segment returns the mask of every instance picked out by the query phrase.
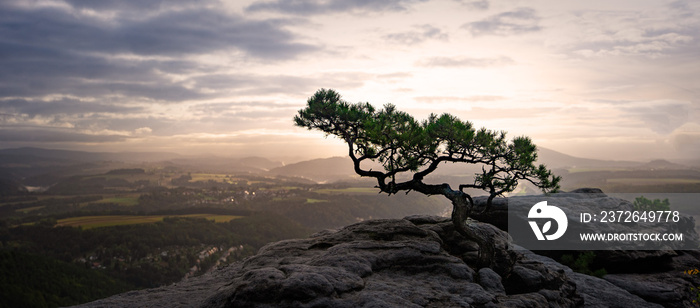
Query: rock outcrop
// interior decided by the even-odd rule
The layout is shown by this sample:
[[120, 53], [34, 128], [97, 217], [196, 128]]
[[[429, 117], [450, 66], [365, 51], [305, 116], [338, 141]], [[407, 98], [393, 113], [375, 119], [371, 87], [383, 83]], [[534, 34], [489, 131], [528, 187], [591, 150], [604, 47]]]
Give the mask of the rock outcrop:
[[[527, 306], [540, 305], [574, 306], [582, 300], [576, 293], [574, 283], [567, 279], [563, 271], [553, 271], [535, 262], [522, 262], [515, 250], [503, 250], [499, 257], [502, 265], [509, 264], [512, 269], [510, 273], [498, 274], [496, 270], [484, 269], [478, 271], [467, 265], [463, 259], [477, 256], [471, 243], [451, 242], [459, 239], [450, 220], [436, 217], [411, 217], [400, 220], [375, 220], [349, 226], [336, 232], [323, 233], [308, 239], [284, 241], [266, 246], [255, 256], [245, 261], [241, 271], [232, 277], [230, 285], [209, 298], [202, 306], [209, 307], [257, 307], [274, 306], [297, 307], [450, 307], [492, 306], [502, 304]], [[508, 234], [498, 231], [497, 245], [507, 245]], [[445, 246], [461, 248], [459, 257], [445, 250]], [[483, 223], [482, 228], [496, 228]]]
[[[471, 226], [493, 235], [498, 248], [494, 268], [477, 268], [473, 266], [478, 255], [476, 244], [461, 237], [449, 219], [441, 217], [413, 216], [402, 219], [375, 220], [358, 223], [335, 231], [324, 231], [306, 239], [289, 240], [268, 244], [254, 256], [225, 268], [166, 287], [126, 293], [80, 306], [83, 307], [362, 307], [691, 307], [694, 295], [692, 287], [700, 285], [697, 275], [684, 274], [685, 270], [699, 268], [698, 253], [673, 251], [662, 254], [664, 262], [657, 267], [642, 269], [637, 273], [628, 272], [612, 274], [599, 278], [578, 273], [550, 258], [513, 246], [507, 233], [487, 223], [471, 222]], [[636, 255], [640, 261], [654, 254]]]

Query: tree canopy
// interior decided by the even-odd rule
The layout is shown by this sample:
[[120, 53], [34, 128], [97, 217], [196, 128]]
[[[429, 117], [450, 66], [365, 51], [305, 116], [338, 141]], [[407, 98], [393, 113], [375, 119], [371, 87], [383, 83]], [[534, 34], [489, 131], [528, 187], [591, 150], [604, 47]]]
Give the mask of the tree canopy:
[[[294, 119], [296, 125], [310, 129], [316, 129], [343, 139], [348, 145], [350, 157], [353, 161], [356, 172], [362, 176], [373, 177], [378, 180], [378, 187], [382, 192], [393, 194], [403, 190], [414, 190], [428, 194], [442, 194], [443, 186], [436, 187], [423, 183], [424, 178], [444, 162], [478, 164], [483, 165], [482, 172], [475, 174], [472, 183], [461, 184], [459, 189], [472, 188], [485, 190], [492, 198], [514, 190], [520, 180], [526, 180], [547, 191], [557, 190], [560, 178], [555, 176], [542, 164], [536, 166], [537, 154], [536, 147], [528, 137], [522, 136], [507, 140], [505, 131], [496, 132], [483, 128], [476, 130], [470, 121], [463, 121], [447, 113], [441, 115], [431, 114], [428, 119], [420, 122], [407, 113], [397, 110], [394, 105], [388, 104], [378, 111], [368, 103], [351, 104], [341, 99], [340, 94], [333, 90], [320, 89], [308, 100], [306, 108], [300, 111]], [[363, 169], [361, 163], [367, 160], [376, 161], [384, 167], [383, 171]], [[413, 177], [404, 181], [396, 181], [396, 175], [410, 173]]]
[[[339, 137], [347, 143], [349, 156], [353, 162], [355, 172], [361, 176], [376, 178], [379, 191], [392, 195], [400, 191], [415, 191], [428, 195], [443, 195], [452, 201], [453, 207], [452, 219], [459, 232], [475, 240], [480, 239], [465, 226], [465, 221], [471, 214], [474, 204], [472, 197], [463, 190], [467, 188], [479, 189], [488, 193], [487, 204], [481, 211], [487, 211], [494, 198], [514, 190], [520, 181], [528, 181], [546, 192], [555, 192], [559, 187], [560, 177], [556, 176], [542, 164], [536, 166], [537, 148], [527, 136], [521, 136], [508, 140], [505, 132], [474, 128], [473, 124], [446, 113], [440, 115], [432, 114], [425, 120], [419, 121], [407, 113], [397, 110], [396, 106], [389, 104], [378, 110], [368, 103], [349, 103], [343, 100], [338, 92], [328, 89], [321, 89], [308, 99], [306, 108], [300, 110], [294, 118], [295, 125]], [[424, 182], [425, 177], [436, 170], [440, 164], [447, 162], [456, 163], [477, 164], [481, 166], [481, 172], [475, 173], [472, 182], [460, 184], [457, 190], [451, 188], [449, 184], [429, 184]], [[363, 168], [364, 161], [375, 161], [383, 166], [383, 171]], [[479, 246], [489, 245], [482, 241]]]

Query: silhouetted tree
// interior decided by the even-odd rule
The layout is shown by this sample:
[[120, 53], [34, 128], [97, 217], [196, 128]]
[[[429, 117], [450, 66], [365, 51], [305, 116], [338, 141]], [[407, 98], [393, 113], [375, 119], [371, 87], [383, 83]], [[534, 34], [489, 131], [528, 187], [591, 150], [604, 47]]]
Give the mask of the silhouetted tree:
[[[543, 165], [536, 166], [537, 152], [536, 147], [527, 136], [517, 137], [507, 141], [505, 132], [496, 132], [483, 128], [476, 131], [471, 122], [463, 121], [447, 113], [440, 115], [431, 114], [427, 120], [418, 123], [410, 114], [396, 110], [394, 105], [388, 104], [378, 111], [368, 103], [351, 104], [341, 99], [341, 95], [333, 90], [320, 89], [308, 99], [306, 108], [299, 111], [294, 118], [295, 125], [312, 129], [316, 129], [343, 139], [348, 144], [348, 154], [354, 163], [354, 171], [361, 176], [376, 178], [379, 190], [390, 195], [402, 191], [415, 191], [428, 195], [443, 195], [453, 203], [452, 221], [457, 231], [467, 238], [476, 241], [480, 247], [479, 266], [490, 266], [494, 252], [494, 241], [467, 224], [467, 219], [474, 211], [474, 200], [465, 190], [469, 188], [483, 190], [488, 193], [487, 204], [478, 211], [483, 212], [488, 210], [494, 198], [514, 190], [520, 180], [528, 181], [547, 192], [557, 191], [560, 177], [554, 175]], [[477, 164], [482, 166], [480, 173], [476, 173], [472, 183], [462, 184], [455, 190], [448, 183], [436, 184], [425, 183], [423, 178], [435, 171], [442, 162]], [[364, 168], [361, 163], [368, 160], [380, 163], [383, 167], [383, 171]]]

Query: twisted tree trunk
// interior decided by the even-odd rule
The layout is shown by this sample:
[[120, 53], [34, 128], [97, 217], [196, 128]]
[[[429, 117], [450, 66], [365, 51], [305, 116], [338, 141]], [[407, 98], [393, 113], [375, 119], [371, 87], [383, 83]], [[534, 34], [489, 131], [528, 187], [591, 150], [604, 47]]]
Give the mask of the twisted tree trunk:
[[479, 256], [477, 264], [476, 264], [478, 268], [487, 267], [492, 267], [494, 259], [494, 250], [495, 246], [494, 241], [488, 234], [482, 234], [479, 229], [471, 226], [467, 221], [474, 205], [470, 196], [460, 191], [452, 191], [444, 196], [451, 200], [453, 206], [452, 217], [452, 221], [456, 231], [466, 238], [468, 240], [476, 242], [479, 247]]

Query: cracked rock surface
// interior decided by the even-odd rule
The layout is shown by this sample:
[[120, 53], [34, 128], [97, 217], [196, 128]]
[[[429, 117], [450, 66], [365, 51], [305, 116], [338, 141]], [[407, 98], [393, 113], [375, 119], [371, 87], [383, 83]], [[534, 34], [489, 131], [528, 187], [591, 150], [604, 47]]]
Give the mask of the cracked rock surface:
[[[574, 306], [582, 304], [582, 298], [576, 291], [575, 283], [567, 277], [563, 269], [550, 270], [542, 263], [524, 258], [514, 250], [505, 250], [498, 254], [503, 268], [498, 270], [482, 269], [477, 271], [464, 262], [476, 256], [473, 245], [465, 242], [446, 218], [421, 216], [402, 219], [369, 221], [352, 225], [335, 232], [325, 232], [307, 239], [282, 241], [266, 246], [256, 255], [243, 263], [240, 271], [231, 277], [230, 283], [205, 300], [201, 307], [458, 307], [537, 306], [541, 305]], [[474, 223], [475, 227], [493, 229], [500, 246], [508, 246], [508, 235], [488, 224]], [[449, 246], [451, 252], [445, 251], [444, 246]], [[507, 273], [504, 278], [496, 272]]]

